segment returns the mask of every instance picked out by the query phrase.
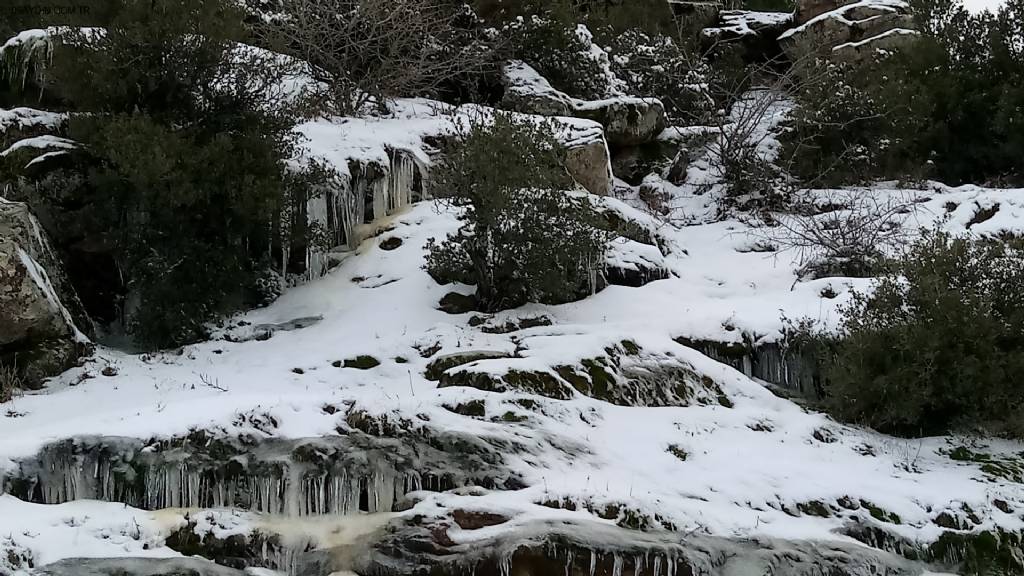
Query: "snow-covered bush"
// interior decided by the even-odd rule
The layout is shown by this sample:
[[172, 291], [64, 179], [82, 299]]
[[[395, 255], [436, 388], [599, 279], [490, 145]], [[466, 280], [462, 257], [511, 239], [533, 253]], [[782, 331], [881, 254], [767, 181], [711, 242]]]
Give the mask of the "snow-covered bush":
[[631, 29], [618, 34], [610, 35], [609, 54], [612, 70], [624, 83], [628, 93], [646, 97], [655, 97], [662, 101], [671, 119], [690, 124], [697, 124], [706, 121], [709, 114], [715, 110], [715, 104], [708, 91], [708, 77], [711, 72], [707, 63], [696, 54], [666, 35], [649, 35], [639, 29]]
[[927, 436], [959, 430], [982, 429], [992, 433], [1017, 436], [1024, 434], [1024, 388], [1019, 377], [1024, 369], [1024, 300], [1019, 289], [1024, 281], [1024, 256], [1019, 249], [994, 240], [976, 241], [929, 230], [895, 263], [891, 272], [878, 280], [872, 292], [857, 294], [842, 311], [843, 321], [838, 334], [830, 336], [830, 353], [824, 358], [826, 402], [833, 414], [845, 420], [865, 424], [885, 432], [911, 436]]
[[900, 101], [883, 94], [875, 80], [869, 80], [865, 71], [826, 62], [818, 62], [795, 87], [794, 94], [798, 104], [792, 114], [791, 129], [784, 134], [785, 156], [792, 173], [809, 186], [858, 184], [884, 177], [896, 178], [919, 175], [924, 161], [914, 154], [912, 137], [919, 134], [923, 116], [908, 108]]
[[476, 120], [466, 129], [457, 145], [448, 151], [443, 162], [432, 173], [434, 193], [441, 201], [464, 208], [465, 225], [459, 232], [431, 245], [425, 269], [436, 279], [476, 284], [478, 305], [490, 311], [519, 306], [527, 302], [557, 303], [574, 300], [591, 293], [603, 261], [607, 235], [595, 227], [596, 219], [585, 196], [570, 191], [575, 188], [562, 166], [554, 123], [522, 123], [505, 114], [497, 114], [493, 120]]
[[527, 63], [539, 72], [556, 88], [578, 98], [593, 99], [608, 97], [620, 90], [620, 82], [611, 72], [608, 56], [602, 49], [594, 44], [591, 33], [585, 25], [572, 23], [547, 15], [535, 15], [527, 17], [520, 17], [504, 26], [501, 33], [507, 40], [515, 57]]

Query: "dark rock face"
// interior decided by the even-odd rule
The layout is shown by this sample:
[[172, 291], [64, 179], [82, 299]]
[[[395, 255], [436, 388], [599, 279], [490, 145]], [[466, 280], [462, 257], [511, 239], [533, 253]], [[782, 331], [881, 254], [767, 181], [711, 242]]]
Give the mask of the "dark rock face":
[[[345, 435], [295, 440], [213, 437], [199, 431], [188, 437], [149, 443], [135, 439], [90, 437], [48, 444], [35, 458], [20, 462], [19, 471], [3, 480], [4, 491], [27, 501], [54, 504], [81, 499], [122, 502], [142, 509], [231, 507], [271, 514], [294, 516], [389, 511], [404, 494], [418, 490], [445, 490], [468, 484], [498, 487], [521, 485], [504, 467], [502, 455], [512, 447], [491, 445], [485, 440], [456, 433], [406, 429], [404, 423], [374, 426], [367, 415], [360, 426], [342, 424]], [[380, 434], [375, 437], [362, 429]]]
[[750, 377], [760, 379], [808, 398], [816, 399], [821, 397], [821, 375], [817, 367], [814, 357], [795, 349], [788, 349], [775, 342], [756, 345], [744, 343], [729, 343], [706, 340], [694, 340], [682, 337], [675, 340], [681, 344], [695, 349], [715, 360], [729, 365]]
[[646, 576], [746, 575], [771, 574], [778, 576], [862, 576], [868, 574], [879, 576], [908, 576], [920, 573], [920, 568], [904, 559], [887, 553], [842, 543], [787, 542], [764, 539], [744, 540], [696, 536], [684, 537], [672, 531], [643, 532], [588, 522], [537, 522], [526, 524], [501, 536], [469, 545], [456, 545], [447, 534], [453, 523], [450, 519], [417, 517], [394, 526], [389, 535], [380, 542], [358, 572], [378, 576], [416, 574], [444, 576], [457, 574], [520, 575], [617, 576], [623, 574]]
[[13, 365], [26, 386], [35, 388], [42, 384], [43, 379], [57, 374], [72, 366], [81, 354], [87, 352], [88, 344], [83, 333], [92, 329], [74, 290], [66, 279], [61, 263], [56, 257], [38, 222], [24, 203], [11, 203], [0, 199], [0, 363]]

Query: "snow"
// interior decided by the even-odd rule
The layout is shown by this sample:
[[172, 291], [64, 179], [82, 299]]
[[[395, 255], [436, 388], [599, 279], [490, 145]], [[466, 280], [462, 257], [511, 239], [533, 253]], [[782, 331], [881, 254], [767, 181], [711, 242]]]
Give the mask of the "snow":
[[844, 5], [832, 11], [821, 14], [794, 28], [789, 29], [779, 36], [779, 41], [801, 33], [820, 22], [829, 19], [835, 19], [847, 25], [852, 25], [856, 23], [846, 18], [846, 13], [863, 8], [870, 8], [882, 12], [895, 13], [909, 11], [909, 4], [902, 0], [860, 0], [860, 1]]
[[[968, 505], [978, 514], [981, 528], [1023, 529], [1024, 520], [993, 507], [994, 498], [1024, 508], [1024, 484], [992, 481], [975, 463], [953, 461], [946, 455], [962, 438], [898, 439], [839, 423], [773, 393], [761, 383], [676, 342], [677, 338], [760, 343], [778, 341], [786, 318], [810, 317], [830, 327], [854, 290], [869, 289], [871, 280], [844, 277], [798, 282], [799, 255], [789, 251], [755, 250], [780, 231], [762, 223], [718, 215], [716, 176], [707, 155], [692, 162], [684, 185], [670, 186], [672, 218], [662, 222], [615, 198], [588, 198], [635, 221], [656, 240], [657, 247], [626, 240], [612, 246], [611, 259], [624, 267], [655, 262], [672, 273], [640, 288], [612, 286], [582, 301], [561, 305], [532, 305], [494, 315], [492, 324], [543, 315], [552, 323], [502, 334], [486, 332], [469, 323], [474, 314], [448, 315], [436, 307], [448, 291], [470, 292], [471, 286], [438, 286], [422, 269], [427, 242], [458, 230], [457, 211], [426, 201], [396, 206], [338, 266], [317, 280], [289, 289], [271, 306], [241, 314], [217, 331], [214, 340], [171, 351], [139, 355], [100, 346], [91, 360], [0, 407], [0, 474], [17, 472], [19, 460], [33, 457], [49, 442], [86, 436], [166, 440], [200, 429], [226, 435], [297, 439], [336, 435], [343, 416], [323, 409], [340, 405], [417, 422], [426, 429], [459, 432], [527, 448], [504, 453], [505, 463], [527, 486], [521, 490], [426, 494], [403, 516], [457, 507], [501, 512], [510, 522], [477, 531], [452, 531], [454, 540], [465, 542], [551, 520], [580, 519], [608, 523], [585, 510], [558, 510], [538, 503], [566, 498], [595, 505], [618, 504], [669, 520], [685, 534], [853, 542], [839, 532], [847, 521], [875, 522], [864, 507], [825, 519], [793, 512], [808, 502], [864, 501], [899, 515], [902, 521], [885, 528], [921, 544], [933, 542], [942, 532], [932, 521], [938, 513]], [[29, 504], [7, 495], [0, 500], [0, 549], [28, 550], [39, 564], [72, 557], [175, 556], [161, 541], [185, 519], [205, 518], [203, 529], [241, 532], [255, 526], [328, 545], [336, 535], [347, 541], [380, 528], [392, 515], [301, 519], [263, 516], [241, 511], [139, 511], [120, 504], [80, 501], [51, 505]], [[467, 387], [441, 387], [423, 376], [429, 361], [456, 353], [491, 351], [511, 356], [477, 361], [459, 368], [498, 375], [514, 370], [547, 372], [604, 355], [627, 339], [641, 350], [625, 362], [678, 366], [717, 386], [728, 402], [674, 406], [615, 405], [574, 392], [564, 401], [516, 392], [489, 392]], [[400, 100], [389, 117], [316, 119], [299, 127], [306, 156], [325, 160], [350, 177], [350, 162], [391, 164], [390, 150], [406, 150], [417, 162], [430, 163], [432, 139], [451, 134], [468, 118], [490, 112], [478, 107], [448, 107], [426, 100]], [[908, 232], [934, 223], [953, 233], [984, 236], [1024, 232], [1024, 191], [930, 185], [909, 191], [884, 182], [859, 192], [879, 198], [911, 199], [914, 211], [902, 222]], [[765, 106], [765, 113], [750, 133], [760, 155], [771, 160], [779, 149], [772, 133], [786, 117], [788, 103], [778, 100], [758, 101], [756, 93], [736, 107], [732, 123], [748, 106]], [[525, 413], [525, 422], [463, 416], [444, 407], [479, 399], [490, 414], [500, 414], [524, 397], [541, 407]], [[369, 370], [337, 368], [334, 361], [370, 354], [381, 364]], [[992, 454], [1012, 455], [1024, 449], [1020, 443], [978, 440]], [[591, 133], [595, 123], [565, 119], [567, 139]], [[44, 138], [24, 147], [71, 146], [70, 141]], [[698, 130], [666, 130], [661, 139], [685, 139]], [[394, 251], [379, 247], [390, 236], [403, 240]], [[252, 415], [265, 415], [273, 426], [254, 426]], [[437, 354], [424, 359], [419, 350], [437, 346]], [[990, 218], [979, 221], [978, 213], [998, 206]], [[670, 446], [686, 451], [685, 461], [669, 451]], [[714, 139], [727, 125], [704, 132]], [[808, 191], [824, 199], [836, 191]], [[33, 278], [45, 287], [42, 270]]]
[[838, 45], [832, 48], [832, 52], [839, 52], [848, 49], [856, 49], [878, 41], [889, 36], [914, 35], [920, 35], [919, 31], [902, 28], [895, 28], [871, 37], [859, 41], [846, 43]]
[[787, 12], [764, 12], [740, 10], [724, 10], [719, 13], [720, 26], [702, 29], [702, 33], [706, 36], [712, 37], [727, 34], [738, 36], [745, 36], [754, 35], [764, 28], [772, 28], [784, 25], [792, 21], [794, 14]]
[[0, 135], [12, 128], [20, 130], [39, 128], [57, 129], [67, 118], [67, 113], [57, 113], [22, 107], [6, 110], [0, 108]]
[[[53, 439], [92, 434], [141, 438], [178, 436], [195, 427], [234, 433], [252, 430], [237, 422], [239, 413], [265, 412], [277, 420], [274, 436], [299, 438], [334, 434], [338, 417], [323, 412], [322, 405], [349, 402], [374, 414], [429, 415], [430, 427], [512, 439], [540, 451], [533, 455], [510, 455], [510, 465], [525, 478], [528, 488], [473, 497], [473, 505], [514, 515], [508, 528], [570, 513], [539, 506], [535, 502], [566, 497], [601, 504], [618, 502], [669, 518], [683, 530], [717, 535], [836, 540], [841, 520], [789, 515], [799, 502], [863, 499], [900, 515], [904, 522], [889, 529], [923, 543], [937, 537], [941, 530], [929, 521], [937, 512], [967, 504], [982, 516], [982, 527], [1024, 528], [1021, 519], [998, 512], [989, 503], [997, 497], [1016, 507], [1024, 506], [1024, 486], [986, 482], [975, 464], [952, 461], [940, 451], [956, 444], [954, 439], [901, 440], [841, 425], [779, 397], [737, 372], [671, 340], [677, 336], [736, 340], [749, 333], [768, 339], [779, 336], [780, 314], [835, 320], [835, 307], [865, 280], [835, 279], [795, 284], [794, 263], [785, 253], [768, 255], [743, 249], [764, 232], [733, 220], [658, 230], [677, 247], [663, 258], [677, 276], [638, 288], [611, 287], [583, 301], [559, 306], [532, 305], [494, 319], [546, 314], [554, 323], [509, 334], [485, 334], [465, 324], [469, 315], [450, 316], [434, 308], [447, 287], [437, 286], [421, 269], [425, 241], [457, 229], [453, 214], [424, 201], [392, 217], [387, 234], [404, 239], [398, 250], [382, 251], [374, 238], [363, 243], [352, 257], [322, 279], [289, 290], [274, 305], [241, 316], [252, 325], [283, 324], [296, 318], [323, 317], [304, 328], [276, 333], [269, 340], [215, 341], [187, 347], [182, 354], [130, 355], [101, 347], [95, 359], [55, 380], [45, 391], [26, 393], [8, 406], [19, 416], [0, 418], [0, 466], [9, 469]], [[413, 347], [437, 342], [443, 354], [466, 350], [518, 351], [518, 358], [478, 361], [473, 370], [544, 369], [603, 354], [604, 349], [628, 337], [648, 355], [685, 363], [718, 384], [734, 405], [657, 408], [612, 405], [579, 395], [567, 401], [539, 400], [551, 409], [529, 415], [529, 425], [476, 420], [447, 411], [442, 405], [480, 398], [493, 410], [515, 393], [490, 393], [468, 388], [439, 388], [421, 376], [427, 362]], [[59, 506], [27, 505], [8, 496], [0, 500], [0, 534], [20, 525], [39, 537], [15, 536], [17, 542], [47, 561], [77, 555], [171, 554], [157, 545], [142, 552], [139, 542], [155, 542], [169, 523], [117, 505], [78, 502]], [[1024, 230], [1022, 191], [934, 186], [919, 192], [919, 222], [942, 218], [954, 202], [945, 229], [981, 234]], [[382, 365], [367, 371], [332, 368], [331, 360], [372, 354]], [[453, 506], [465, 497], [432, 493], [411, 512], [435, 505]], [[995, 217], [966, 229], [978, 208], [1000, 204]], [[77, 543], [67, 544], [73, 531], [63, 518], [85, 518]], [[992, 443], [991, 450], [1007, 453], [1022, 449], [1017, 443]], [[838, 441], [826, 444], [814, 438], [816, 430], [830, 430]], [[826, 282], [841, 294], [830, 301], [819, 296]], [[666, 450], [674, 443], [690, 454], [683, 462]], [[116, 377], [97, 375], [104, 366], [116, 366]], [[139, 540], [129, 531], [136, 520], [142, 528]], [[869, 194], [908, 193], [880, 187]]]
[[17, 141], [0, 153], [0, 157], [5, 157], [18, 150], [26, 148], [35, 149], [44, 149], [57, 148], [66, 150], [75, 148], [78, 146], [77, 142], [66, 138], [50, 135], [43, 135], [34, 137], [22, 139]]

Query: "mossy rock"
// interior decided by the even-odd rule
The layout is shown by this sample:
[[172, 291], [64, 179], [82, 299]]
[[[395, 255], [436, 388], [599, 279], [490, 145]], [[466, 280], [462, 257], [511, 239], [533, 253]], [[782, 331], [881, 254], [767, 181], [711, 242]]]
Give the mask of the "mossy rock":
[[898, 525], [902, 524], [902, 519], [898, 514], [886, 510], [866, 500], [861, 499], [860, 503], [863, 508], [867, 510], [872, 517], [879, 521]]
[[449, 354], [434, 359], [427, 367], [425, 371], [425, 379], [432, 381], [439, 381], [445, 372], [453, 368], [471, 363], [479, 360], [509, 358], [508, 354], [500, 352], [486, 351], [469, 351]]
[[444, 408], [454, 413], [469, 417], [475, 417], [482, 418], [486, 416], [486, 405], [484, 401], [479, 399], [455, 405], [444, 404]]
[[829, 506], [820, 500], [816, 500], [796, 504], [798, 510], [805, 515], [823, 518], [829, 518], [832, 516], [832, 512]]
[[343, 368], [352, 368], [362, 370], [368, 370], [380, 365], [380, 361], [372, 356], [366, 355], [360, 355], [353, 358], [346, 359], [343, 364]]
[[571, 398], [573, 393], [564, 383], [555, 376], [547, 372], [511, 370], [500, 376], [487, 373], [462, 370], [445, 372], [440, 378], [439, 387], [464, 386], [492, 392], [505, 392], [516, 391], [534, 394], [560, 400], [566, 400]]
[[968, 576], [988, 576], [994, 574], [1024, 574], [1024, 548], [1022, 548], [1022, 534], [998, 530], [969, 533], [946, 531], [927, 550], [928, 560], [957, 568], [958, 573]]

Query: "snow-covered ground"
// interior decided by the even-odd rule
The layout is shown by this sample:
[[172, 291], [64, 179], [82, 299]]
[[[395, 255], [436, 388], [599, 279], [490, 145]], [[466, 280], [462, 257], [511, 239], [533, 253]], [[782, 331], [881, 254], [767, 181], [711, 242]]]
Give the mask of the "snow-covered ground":
[[[746, 334], [777, 339], [782, 315], [836, 321], [835, 307], [867, 281], [837, 278], [796, 282], [794, 253], [750, 251], [770, 231], [734, 220], [657, 229], [672, 249], [664, 258], [674, 276], [639, 288], [613, 286], [581, 302], [557, 306], [534, 305], [496, 315], [487, 326], [522, 317], [548, 316], [552, 325], [493, 335], [468, 324], [473, 314], [450, 315], [437, 309], [437, 303], [452, 287], [438, 286], [422, 269], [425, 241], [456, 229], [455, 215], [424, 201], [391, 218], [384, 233], [367, 241], [326, 277], [288, 291], [274, 305], [236, 317], [220, 334], [239, 341], [270, 326], [302, 324], [303, 328], [275, 332], [269, 339], [234, 342], [224, 338], [171, 352], [138, 356], [101, 348], [90, 362], [57, 378], [43, 391], [25, 394], [2, 406], [0, 417], [0, 468], [13, 472], [19, 459], [31, 457], [48, 442], [84, 435], [148, 438], [181, 436], [193, 429], [299, 438], [336, 434], [342, 415], [325, 411], [324, 405], [351, 405], [367, 412], [429, 422], [429, 427], [513, 440], [536, 449], [509, 457], [508, 465], [526, 481], [527, 488], [475, 496], [432, 494], [405, 515], [437, 504], [498, 511], [512, 518], [503, 528], [550, 517], [593, 517], [589, 512], [558, 510], [537, 503], [567, 498], [601, 507], [615, 502], [667, 520], [682, 530], [721, 536], [762, 536], [792, 539], [847, 539], [835, 531], [853, 516], [871, 522], [867, 505], [845, 511], [837, 501], [865, 502], [900, 517], [886, 528], [916, 542], [932, 542], [943, 530], [932, 522], [939, 513], [971, 508], [984, 527], [1024, 528], [1022, 518], [992, 506], [995, 499], [1024, 510], [1024, 486], [987, 477], [975, 464], [953, 461], [945, 454], [962, 439], [901, 440], [841, 425], [775, 395], [762, 385], [673, 341], [677, 337], [734, 341]], [[568, 400], [537, 399], [546, 409], [525, 413], [525, 421], [488, 420], [458, 414], [443, 407], [482, 399], [488, 415], [504, 413], [521, 392], [493, 393], [465, 387], [440, 388], [422, 375], [432, 358], [421, 358], [420, 349], [441, 345], [434, 358], [460, 351], [514, 352], [514, 358], [483, 360], [463, 368], [503, 373], [509, 369], [545, 370], [602, 354], [625, 339], [636, 344], [648, 360], [679, 363], [716, 382], [729, 403], [672, 407], [617, 406], [578, 394]], [[87, 501], [51, 506], [25, 503], [9, 495], [0, 497], [0, 547], [31, 550], [37, 564], [68, 557], [173, 555], [160, 539], [183, 522], [180, 515]], [[1023, 230], [1021, 191], [935, 187], [920, 191], [864, 190], [864, 194], [917, 196], [911, 226], [944, 217], [943, 228], [976, 234]], [[369, 370], [335, 367], [332, 363], [362, 355], [374, 356], [381, 364]], [[797, 511], [815, 501], [835, 510], [828, 519]], [[1021, 445], [990, 441], [986, 451], [1008, 454], [1024, 449]], [[1000, 206], [994, 216], [967, 229], [967, 224], [981, 209]], [[247, 414], [271, 416], [275, 426], [254, 428]], [[383, 250], [380, 242], [393, 236], [403, 241], [396, 250]], [[480, 537], [473, 530], [452, 537]], [[821, 296], [828, 285], [837, 296]]]

